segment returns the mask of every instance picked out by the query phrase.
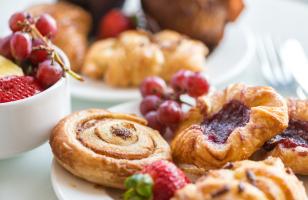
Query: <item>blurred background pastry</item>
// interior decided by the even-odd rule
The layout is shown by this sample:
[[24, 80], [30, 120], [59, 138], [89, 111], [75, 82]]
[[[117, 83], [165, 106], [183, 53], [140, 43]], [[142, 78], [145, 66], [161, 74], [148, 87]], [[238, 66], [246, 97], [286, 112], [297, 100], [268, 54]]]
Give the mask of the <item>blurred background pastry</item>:
[[97, 33], [94, 31], [96, 31], [102, 17], [103, 16], [109, 11], [114, 8], [121, 8], [123, 5], [125, 1], [126, 0], [59, 0], [65, 2], [69, 2], [77, 5], [81, 7], [89, 12], [93, 19], [92, 33]]
[[191, 39], [173, 31], [165, 30], [154, 35], [148, 32], [137, 30], [123, 32], [118, 38], [116, 38], [101, 40], [93, 43], [88, 52], [82, 70], [83, 74], [95, 79], [104, 79], [105, 83], [111, 86], [118, 87], [123, 87], [138, 86], [146, 77], [158, 75], [168, 81], [174, 73], [181, 69], [185, 69], [198, 72], [203, 70], [205, 66], [206, 57], [208, 50], [205, 45], [201, 42]]
[[30, 7], [28, 11], [35, 16], [47, 13], [54, 17], [57, 22], [58, 28], [58, 32], [57, 36], [53, 40], [54, 44], [64, 51], [69, 58], [71, 66], [74, 71], [79, 71], [79, 70], [83, 63], [85, 54], [87, 49], [88, 41], [88, 34], [91, 28], [92, 20], [90, 14], [86, 11], [80, 7], [70, 3], [62, 2], [58, 3], [50, 4], [41, 4]]
[[156, 23], [162, 29], [171, 29], [187, 35], [191, 37], [202, 41], [211, 48], [214, 48], [219, 42], [223, 36], [226, 23], [234, 21], [239, 15], [244, 8], [244, 4], [242, 0], [170, 0], [142, 0], [142, 6], [146, 16]]

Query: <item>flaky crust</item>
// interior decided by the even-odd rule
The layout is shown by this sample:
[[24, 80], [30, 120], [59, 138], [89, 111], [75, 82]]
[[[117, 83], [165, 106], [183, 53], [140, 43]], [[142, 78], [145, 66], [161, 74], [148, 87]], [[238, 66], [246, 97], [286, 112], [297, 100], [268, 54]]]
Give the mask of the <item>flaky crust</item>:
[[169, 146], [160, 135], [158, 132], [146, 126], [146, 122], [142, 119], [132, 115], [112, 113], [105, 110], [91, 109], [74, 113], [60, 121], [54, 129], [50, 138], [50, 145], [57, 161], [66, 169], [73, 174], [88, 181], [105, 186], [117, 188], [123, 188], [124, 180], [129, 176], [141, 170], [144, 166], [150, 164], [154, 161], [164, 159], [171, 160], [171, 155]]
[[[295, 148], [285, 148], [282, 144], [278, 144], [273, 150], [268, 153], [267, 152], [267, 156], [272, 156], [281, 158], [285, 165], [291, 168], [295, 173], [303, 175], [308, 175], [308, 148], [298, 146]], [[304, 121], [308, 121], [308, 101], [306, 100], [301, 100], [289, 99], [288, 102], [289, 118], [292, 119]]]
[[283, 164], [279, 158], [273, 158], [271, 157], [265, 160], [257, 162], [247, 160], [230, 163], [225, 167], [229, 169], [211, 170], [195, 184], [190, 184], [178, 191], [176, 193], [172, 200], [215, 200], [270, 200], [306, 200], [307, 198], [303, 184], [297, 178], [289, 168], [285, 168]]
[[70, 3], [64, 2], [57, 2], [59, 3], [47, 4], [41, 4], [30, 7], [28, 11], [35, 16], [38, 16], [44, 13], [48, 13], [54, 17], [57, 23], [58, 28], [58, 32], [56, 36], [53, 40], [53, 43], [65, 52], [71, 62], [71, 66], [74, 71], [78, 71], [83, 63], [88, 44], [87, 40], [87, 36], [90, 30], [92, 21], [90, 14], [82, 8]]
[[189, 39], [173, 31], [164, 31], [154, 35], [150, 34], [150, 33], [138, 30], [139, 31], [127, 31], [122, 33], [118, 38], [101, 40], [94, 43], [90, 48], [86, 56], [84, 65], [82, 69], [83, 74], [95, 79], [101, 79], [103, 78], [106, 84], [117, 87], [122, 87], [137, 86], [143, 81], [145, 77], [157, 75], [162, 77], [166, 80], [169, 80], [174, 73], [180, 69], [185, 69], [195, 71], [201, 71], [205, 64], [205, 56], [209, 50], [200, 42]]
[[[242, 84], [234, 84], [222, 91], [218, 91], [205, 97], [199, 99], [197, 107], [191, 110], [187, 118], [180, 127], [171, 145], [173, 157], [174, 161], [184, 170], [191, 173], [202, 173], [209, 169], [221, 167], [226, 163], [230, 161], [234, 161], [246, 159], [251, 155], [268, 140], [282, 131], [288, 126], [288, 120], [287, 105], [284, 99], [270, 87], [253, 87]], [[209, 141], [206, 135], [203, 134], [201, 124], [204, 120], [205, 116], [210, 117], [220, 111], [224, 105], [233, 100], [237, 100], [249, 108], [250, 108], [250, 114], [248, 123], [243, 127], [235, 128], [231, 133], [224, 144], [219, 144]]]

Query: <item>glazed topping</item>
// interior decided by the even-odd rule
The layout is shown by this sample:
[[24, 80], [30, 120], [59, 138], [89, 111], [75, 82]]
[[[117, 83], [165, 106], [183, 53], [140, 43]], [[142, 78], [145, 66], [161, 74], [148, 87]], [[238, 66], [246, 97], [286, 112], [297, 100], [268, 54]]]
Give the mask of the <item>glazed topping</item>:
[[299, 146], [307, 147], [308, 149], [308, 122], [306, 121], [302, 121], [290, 119], [288, 127], [282, 134], [276, 136], [266, 143], [263, 148], [269, 151], [273, 149], [277, 144], [281, 143], [284, 147], [289, 148], [293, 148]]
[[227, 104], [217, 113], [210, 118], [206, 119], [202, 124], [203, 133], [208, 136], [209, 140], [213, 142], [221, 144], [225, 143], [232, 131], [239, 127], [241, 127], [245, 126], [248, 122], [249, 121], [250, 109], [246, 106], [240, 102], [235, 100], [232, 100]]

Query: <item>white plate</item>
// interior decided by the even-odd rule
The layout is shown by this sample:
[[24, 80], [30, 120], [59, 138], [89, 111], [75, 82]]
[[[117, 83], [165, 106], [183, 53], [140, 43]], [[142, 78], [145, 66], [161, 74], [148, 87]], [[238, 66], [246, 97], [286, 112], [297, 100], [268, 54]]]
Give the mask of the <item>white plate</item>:
[[[53, 187], [57, 197], [61, 200], [103, 200], [120, 199], [120, 197], [123, 193], [123, 191], [110, 189], [96, 186], [96, 185], [85, 181], [78, 178], [68, 172], [63, 168], [53, 159], [51, 170], [51, 178]], [[115, 112], [119, 112], [131, 114], [135, 114], [140, 115], [139, 111], [139, 102], [135, 101], [136, 102], [131, 102], [123, 104], [110, 108], [109, 110]], [[305, 182], [306, 191], [308, 191], [308, 176], [299, 178]]]
[[[254, 55], [255, 45], [252, 35], [249, 31], [235, 24], [230, 24], [226, 27], [225, 36], [219, 45], [207, 59], [207, 68], [205, 73], [209, 78], [213, 85], [217, 85], [229, 80], [241, 73], [244, 68], [249, 65], [249, 63]], [[71, 81], [71, 90], [74, 97], [86, 100], [99, 101], [110, 101], [123, 102], [138, 99], [140, 96], [137, 88], [127, 89], [120, 89], [111, 87], [107, 85], [102, 81], [98, 81], [86, 79], [85, 82]], [[237, 51], [234, 51], [235, 47]]]

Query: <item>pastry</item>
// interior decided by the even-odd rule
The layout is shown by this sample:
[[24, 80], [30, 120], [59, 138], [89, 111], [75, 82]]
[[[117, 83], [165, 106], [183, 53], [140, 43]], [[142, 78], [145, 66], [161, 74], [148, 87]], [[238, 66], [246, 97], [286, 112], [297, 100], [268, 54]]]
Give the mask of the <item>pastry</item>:
[[289, 117], [289, 125], [287, 129], [267, 142], [263, 147], [268, 152], [267, 155], [281, 158], [285, 165], [291, 168], [295, 173], [304, 175], [308, 175], [308, 100], [302, 100], [288, 99]]
[[159, 0], [151, 1], [153, 0], [142, 0], [142, 7], [148, 19], [150, 28], [157, 29], [157, 24], [160, 29], [169, 29], [174, 30], [191, 37], [202, 41], [212, 49], [217, 45], [222, 38], [224, 33], [224, 29], [227, 23], [235, 20], [244, 8], [244, 4], [242, 0], [211, 0], [213, 1], [205, 0], [179, 0], [175, 1]]
[[202, 173], [206, 170], [223, 166], [226, 162], [246, 159], [250, 156], [268, 140], [281, 132], [287, 127], [288, 121], [287, 104], [283, 98], [275, 91], [271, 88], [258, 86], [254, 87], [241, 84], [234, 84], [221, 91], [214, 92], [207, 96], [198, 99], [197, 107], [191, 110], [187, 118], [181, 125], [171, 145], [172, 152], [174, 161], [182, 168], [188, 172], [195, 173]]
[[95, 42], [90, 48], [86, 56], [82, 70], [83, 74], [95, 79], [104, 79], [105, 83], [111, 86], [118, 87], [138, 86], [143, 81], [145, 77], [158, 75], [168, 81], [173, 74], [180, 69], [185, 69], [195, 71], [201, 71], [205, 64], [205, 56], [207, 53], [207, 48], [201, 43], [197, 41], [191, 40], [173, 31], [164, 31], [154, 35], [140, 30], [138, 31], [128, 31], [124, 32], [117, 38], [103, 40]]
[[92, 109], [74, 113], [59, 122], [53, 131], [50, 140], [50, 144], [54, 155], [57, 161], [66, 169], [73, 174], [79, 177], [94, 183], [109, 187], [120, 188], [124, 188], [124, 180], [131, 175], [139, 171], [145, 166], [157, 160], [171, 160], [169, 144], [163, 139], [158, 132], [146, 126], [146, 121], [141, 118], [132, 115], [112, 113], [106, 110]]
[[32, 15], [37, 16], [42, 14], [47, 13], [54, 17], [57, 22], [58, 28], [58, 33], [54, 39], [53, 43], [65, 52], [71, 62], [71, 66], [74, 71], [79, 71], [83, 63], [85, 54], [87, 49], [87, 36], [90, 30], [92, 21], [90, 14], [81, 8], [73, 4], [68, 3], [64, 2], [57, 2], [59, 3], [47, 4], [43, 4], [32, 6], [28, 10]]
[[128, 31], [121, 34], [118, 39], [108, 39], [95, 42], [90, 48], [86, 56], [85, 62], [81, 72], [86, 75], [92, 78], [100, 79], [104, 77], [104, 82], [109, 85], [119, 87], [135, 86], [140, 84], [144, 77], [154, 75], [158, 75], [161, 69], [164, 59], [163, 55], [158, 46], [152, 43], [146, 32], [136, 31]]
[[153, 39], [159, 46], [164, 55], [164, 62], [160, 76], [167, 81], [169, 81], [174, 73], [182, 69], [188, 70], [196, 72], [197, 71], [202, 71], [202, 69], [205, 65], [205, 57], [208, 53], [208, 49], [200, 42], [196, 40], [193, 40], [186, 38], [182, 35], [176, 32], [168, 30], [170, 31], [161, 31], [154, 35]]
[[232, 200], [283, 200], [281, 199], [290, 200], [306, 200], [307, 198], [303, 184], [297, 178], [289, 168], [285, 168], [281, 160], [277, 158], [269, 158], [260, 162], [246, 160], [227, 164], [224, 169], [208, 171], [208, 174], [198, 180], [196, 184], [190, 184], [178, 191], [176, 193], [172, 200], [198, 200], [202, 199], [207, 200]]

